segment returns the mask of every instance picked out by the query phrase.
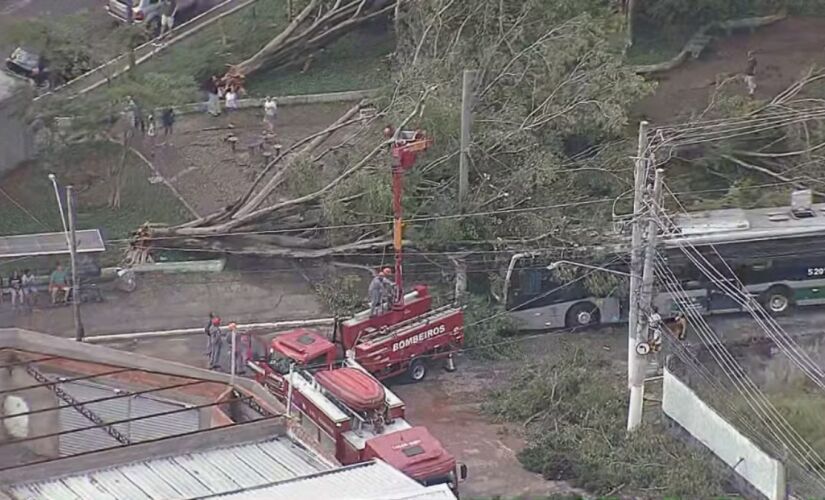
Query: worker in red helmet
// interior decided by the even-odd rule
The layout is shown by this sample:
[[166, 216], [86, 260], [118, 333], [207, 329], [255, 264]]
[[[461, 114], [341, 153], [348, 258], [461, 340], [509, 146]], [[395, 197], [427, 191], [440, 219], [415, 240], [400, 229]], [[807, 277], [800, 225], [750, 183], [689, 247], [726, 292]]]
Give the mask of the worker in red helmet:
[[217, 315], [212, 318], [211, 326], [209, 332], [210, 343], [209, 356], [209, 369], [216, 370], [220, 370], [221, 368], [220, 364], [223, 345], [223, 333], [220, 328], [221, 320]]

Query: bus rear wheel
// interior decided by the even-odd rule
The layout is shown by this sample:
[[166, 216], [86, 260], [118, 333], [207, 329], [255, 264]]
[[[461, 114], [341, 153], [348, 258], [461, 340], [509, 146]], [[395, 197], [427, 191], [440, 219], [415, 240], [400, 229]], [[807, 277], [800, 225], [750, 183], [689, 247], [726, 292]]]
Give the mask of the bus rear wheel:
[[567, 328], [592, 326], [600, 323], [600, 312], [597, 306], [589, 302], [584, 302], [573, 305], [568, 311], [565, 322]]
[[788, 312], [793, 305], [792, 292], [789, 288], [782, 286], [775, 286], [777, 287], [772, 287], [765, 292], [762, 298], [763, 305], [771, 314], [780, 315]]

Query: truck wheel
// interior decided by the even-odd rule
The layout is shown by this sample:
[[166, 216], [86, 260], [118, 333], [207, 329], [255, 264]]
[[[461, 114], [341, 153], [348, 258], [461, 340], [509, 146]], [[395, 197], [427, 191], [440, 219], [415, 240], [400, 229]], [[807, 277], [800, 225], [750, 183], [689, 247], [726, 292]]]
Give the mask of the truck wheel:
[[592, 326], [600, 323], [600, 312], [597, 306], [589, 302], [581, 302], [571, 307], [568, 311], [565, 320], [566, 327], [570, 328]]
[[771, 314], [780, 315], [788, 312], [793, 304], [793, 293], [788, 287], [782, 286], [775, 286], [770, 288], [762, 295], [761, 300], [763, 305]]
[[417, 359], [412, 361], [408, 369], [408, 375], [409, 379], [413, 382], [419, 382], [425, 379], [427, 372], [427, 368], [425, 363], [421, 359]]

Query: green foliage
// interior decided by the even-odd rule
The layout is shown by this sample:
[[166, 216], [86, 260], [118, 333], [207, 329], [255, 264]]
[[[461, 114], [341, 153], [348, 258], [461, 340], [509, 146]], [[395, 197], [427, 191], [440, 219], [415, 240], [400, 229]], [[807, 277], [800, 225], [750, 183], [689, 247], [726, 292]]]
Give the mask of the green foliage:
[[321, 300], [326, 304], [328, 310], [336, 317], [346, 318], [365, 307], [365, 296], [363, 292], [363, 285], [359, 277], [351, 274], [330, 273], [316, 285], [316, 291]]
[[646, 424], [628, 438], [625, 431], [626, 401], [620, 377], [609, 371], [609, 364], [602, 356], [566, 347], [552, 359], [527, 366], [515, 373], [509, 386], [492, 392], [485, 410], [499, 419], [527, 426], [527, 445], [518, 458], [528, 470], [541, 473], [549, 480], [565, 480], [594, 494], [605, 494], [619, 487], [622, 495], [637, 494], [642, 496], [708, 498], [724, 493], [725, 479], [708, 454], [689, 447], [672, 437], [658, 424]]
[[[170, 47], [164, 53], [142, 65], [146, 72], [159, 72], [185, 75], [197, 82], [202, 82], [213, 75], [225, 73], [228, 65], [237, 63], [251, 56], [262, 47], [287, 25], [286, 12], [286, 1], [259, 1], [238, 11], [205, 28], [197, 34]], [[302, 0], [294, 0], [294, 10], [301, 9], [306, 2]]]
[[470, 356], [476, 359], [496, 360], [513, 358], [521, 354], [520, 346], [511, 336], [515, 331], [515, 325], [503, 311], [501, 307], [480, 296], [470, 295], [465, 311], [465, 348]]
[[[621, 54], [614, 51], [609, 30], [614, 17], [603, 2], [554, 2], [535, 0], [524, 2], [426, 0], [413, 3], [398, 24], [395, 77], [398, 85], [388, 91], [382, 104], [392, 101], [386, 121], [396, 124], [408, 116], [418, 102], [423, 88], [431, 89], [422, 112], [415, 115], [406, 127], [425, 129], [436, 141], [405, 179], [405, 212], [420, 218], [432, 217], [432, 221], [411, 225], [405, 236], [418, 248], [442, 249], [481, 242], [508, 245], [531, 239], [541, 246], [549, 235], [596, 225], [600, 228], [610, 215], [608, 206], [585, 211], [569, 209], [531, 211], [533, 207], [619, 194], [628, 180], [627, 169], [615, 169], [631, 152], [621, 140], [599, 148], [595, 145], [624, 136], [630, 106], [653, 87], [624, 67]], [[457, 180], [462, 70], [472, 66], [480, 69], [471, 149], [470, 192], [464, 211], [490, 214], [448, 220], [437, 216], [457, 213]], [[375, 203], [375, 182], [386, 182], [379, 190], [390, 195], [385, 157], [377, 159], [370, 171], [379, 175], [352, 177], [337, 188], [334, 196], [363, 194], [345, 206], [326, 204], [325, 218], [364, 222], [379, 214], [384, 221], [391, 212]], [[350, 230], [334, 236], [337, 242], [359, 236]], [[609, 172], [611, 176], [593, 176], [594, 171]], [[365, 149], [357, 149], [350, 158], [358, 158]]]
[[383, 26], [371, 26], [348, 34], [331, 44], [326, 50], [316, 55], [315, 59], [306, 71], [297, 71], [294, 67], [254, 74], [248, 79], [246, 89], [250, 95], [259, 96], [274, 95], [281, 96], [344, 91], [377, 88], [387, 84], [392, 79], [388, 58], [395, 46], [395, 37]]
[[66, 146], [58, 157], [43, 158], [3, 179], [3, 189], [26, 209], [26, 213], [7, 198], [0, 196], [0, 234], [19, 234], [61, 230], [61, 223], [48, 173], [55, 173], [61, 184], [73, 184], [78, 195], [78, 228], [100, 228], [106, 238], [116, 239], [128, 237], [136, 227], [148, 220], [160, 223], [174, 224], [184, 222], [188, 214], [163, 184], [150, 184], [147, 180], [152, 174], [138, 158], [129, 155], [125, 172], [121, 210], [113, 210], [106, 205], [106, 172], [109, 164], [119, 161], [121, 150], [117, 145], [106, 142], [96, 142]]

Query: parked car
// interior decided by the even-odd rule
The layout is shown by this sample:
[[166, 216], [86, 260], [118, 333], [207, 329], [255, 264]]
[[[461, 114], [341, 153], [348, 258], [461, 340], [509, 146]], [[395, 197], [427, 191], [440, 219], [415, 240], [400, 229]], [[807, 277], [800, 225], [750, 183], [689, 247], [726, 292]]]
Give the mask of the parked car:
[[[156, 35], [160, 32], [161, 14], [161, 0], [131, 0], [133, 14], [132, 18], [134, 23], [146, 25], [152, 34]], [[179, 24], [184, 16], [190, 16], [205, 9], [206, 2], [198, 0], [178, 0], [176, 4], [175, 15], [175, 23]], [[119, 23], [128, 23], [128, 0], [108, 0], [106, 7], [108, 13]]]
[[46, 60], [37, 52], [32, 49], [23, 47], [18, 47], [14, 49], [6, 60], [6, 66], [8, 70], [17, 74], [33, 80], [39, 86], [47, 85], [49, 82], [49, 71], [46, 65]]

